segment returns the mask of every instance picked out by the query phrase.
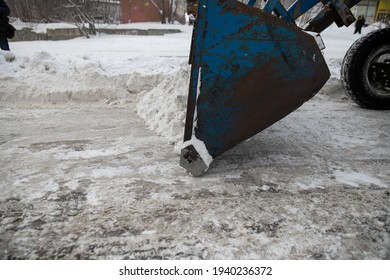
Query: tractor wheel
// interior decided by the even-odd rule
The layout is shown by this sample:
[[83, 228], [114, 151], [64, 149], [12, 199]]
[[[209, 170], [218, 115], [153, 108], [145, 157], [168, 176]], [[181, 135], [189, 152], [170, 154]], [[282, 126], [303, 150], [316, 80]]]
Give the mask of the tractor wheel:
[[383, 110], [390, 109], [390, 27], [372, 32], [357, 40], [348, 50], [344, 58], [341, 69], [341, 79], [347, 94], [359, 105], [364, 108], [370, 109]]

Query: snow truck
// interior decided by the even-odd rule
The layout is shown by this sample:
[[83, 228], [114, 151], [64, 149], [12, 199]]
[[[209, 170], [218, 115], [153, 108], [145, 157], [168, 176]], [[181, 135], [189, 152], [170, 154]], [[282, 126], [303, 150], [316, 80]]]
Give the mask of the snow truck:
[[[331, 76], [321, 51], [324, 46], [319, 34], [335, 22], [339, 27], [350, 25], [356, 20], [350, 9], [361, 0], [297, 0], [287, 10], [279, 0], [268, 0], [261, 8], [256, 0], [239, 1], [235, 0], [199, 0], [193, 32], [190, 58], [191, 70], [183, 145], [181, 150], [180, 164], [194, 176], [200, 176], [206, 172], [214, 158], [263, 130], [292, 112], [315, 95]], [[373, 109], [390, 109], [390, 87], [389, 80], [390, 58], [390, 29], [383, 29], [371, 33], [355, 42], [348, 51], [343, 62], [341, 73], [343, 83], [347, 94], [362, 107]], [[296, 25], [296, 20], [317, 5], [322, 6], [316, 14], [309, 19], [305, 27], [301, 28]]]

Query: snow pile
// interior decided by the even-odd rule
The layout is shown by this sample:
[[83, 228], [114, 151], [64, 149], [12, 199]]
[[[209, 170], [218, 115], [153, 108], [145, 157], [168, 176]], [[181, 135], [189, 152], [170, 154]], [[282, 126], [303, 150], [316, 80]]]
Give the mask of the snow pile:
[[160, 83], [150, 91], [141, 92], [137, 107], [137, 112], [140, 117], [143, 118], [148, 127], [160, 135], [166, 138], [171, 144], [175, 144], [181, 141], [183, 137], [183, 133], [186, 111], [190, 66], [183, 63], [179, 69], [175, 71], [172, 75], [168, 76]]
[[0, 58], [0, 63], [7, 67], [0, 67], [0, 79], [2, 86], [0, 93], [0, 100], [10, 102], [64, 103], [72, 101], [83, 101], [88, 102], [109, 99], [127, 98], [128, 93], [118, 77], [111, 77], [101, 66], [98, 60], [91, 59], [86, 55], [79, 57], [68, 57], [64, 58], [56, 57], [46, 52], [38, 52], [30, 57], [19, 57], [12, 63], [6, 63]]
[[[0, 79], [1, 83], [0, 94], [0, 101], [7, 102], [46, 104], [58, 104], [70, 102], [90, 102], [123, 103], [134, 100], [134, 95], [151, 91], [155, 87], [161, 88], [160, 83], [165, 79], [170, 79], [166, 82], [175, 88], [183, 81], [175, 81], [179, 69], [183, 59], [144, 57], [134, 57], [120, 63], [93, 57], [87, 54], [72, 56], [64, 56], [54, 55], [44, 51], [40, 51], [28, 56], [17, 57], [12, 63], [7, 62], [10, 52], [0, 52]], [[150, 104], [145, 106], [156, 106], [154, 99], [149, 99]]]
[[[176, 78], [176, 73], [180, 72], [183, 67], [187, 64], [184, 59], [180, 58], [154, 57], [139, 57], [130, 59], [128, 64], [129, 72], [126, 77], [127, 80], [125, 81], [127, 89], [130, 93], [143, 95], [157, 87], [159, 87], [161, 83], [167, 79], [172, 83]], [[150, 99], [150, 106], [154, 106], [154, 100]], [[169, 92], [161, 94], [165, 94], [169, 95]]]
[[15, 56], [12, 52], [6, 51], [4, 51], [0, 49], [0, 65], [5, 64], [5, 62], [11, 62], [15, 60]]

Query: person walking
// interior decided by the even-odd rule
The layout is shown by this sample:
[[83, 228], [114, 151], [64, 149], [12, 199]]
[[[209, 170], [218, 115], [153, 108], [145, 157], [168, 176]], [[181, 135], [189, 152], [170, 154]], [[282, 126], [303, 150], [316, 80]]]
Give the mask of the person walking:
[[9, 26], [9, 20], [8, 16], [10, 15], [10, 10], [5, 1], [4, 0], [0, 0], [0, 47], [1, 49], [6, 51], [10, 51], [9, 45], [8, 43], [7, 34]]
[[359, 16], [355, 24], [355, 29], [354, 34], [358, 33], [361, 34], [362, 27], [365, 25], [365, 20], [364, 16]]

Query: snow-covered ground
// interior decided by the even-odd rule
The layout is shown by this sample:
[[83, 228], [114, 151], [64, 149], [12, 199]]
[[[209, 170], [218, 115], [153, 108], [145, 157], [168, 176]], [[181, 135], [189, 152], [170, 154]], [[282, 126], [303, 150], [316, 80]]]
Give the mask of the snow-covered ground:
[[[0, 258], [45, 259], [161, 259], [390, 259], [390, 112], [363, 110], [345, 98], [339, 79], [341, 61], [347, 49], [361, 35], [353, 35], [353, 29], [331, 27], [322, 34], [327, 48], [324, 53], [332, 74], [331, 79], [316, 97], [284, 119], [216, 159], [204, 177], [192, 178], [180, 167], [177, 144], [182, 138], [189, 77], [188, 59], [192, 27], [178, 25], [182, 33], [163, 36], [120, 36], [102, 35], [89, 39], [80, 38], [67, 41], [43, 42], [11, 42], [10, 46], [16, 59], [7, 63], [4, 53], [0, 53]], [[153, 24], [141, 25], [136, 28], [153, 28]]]

